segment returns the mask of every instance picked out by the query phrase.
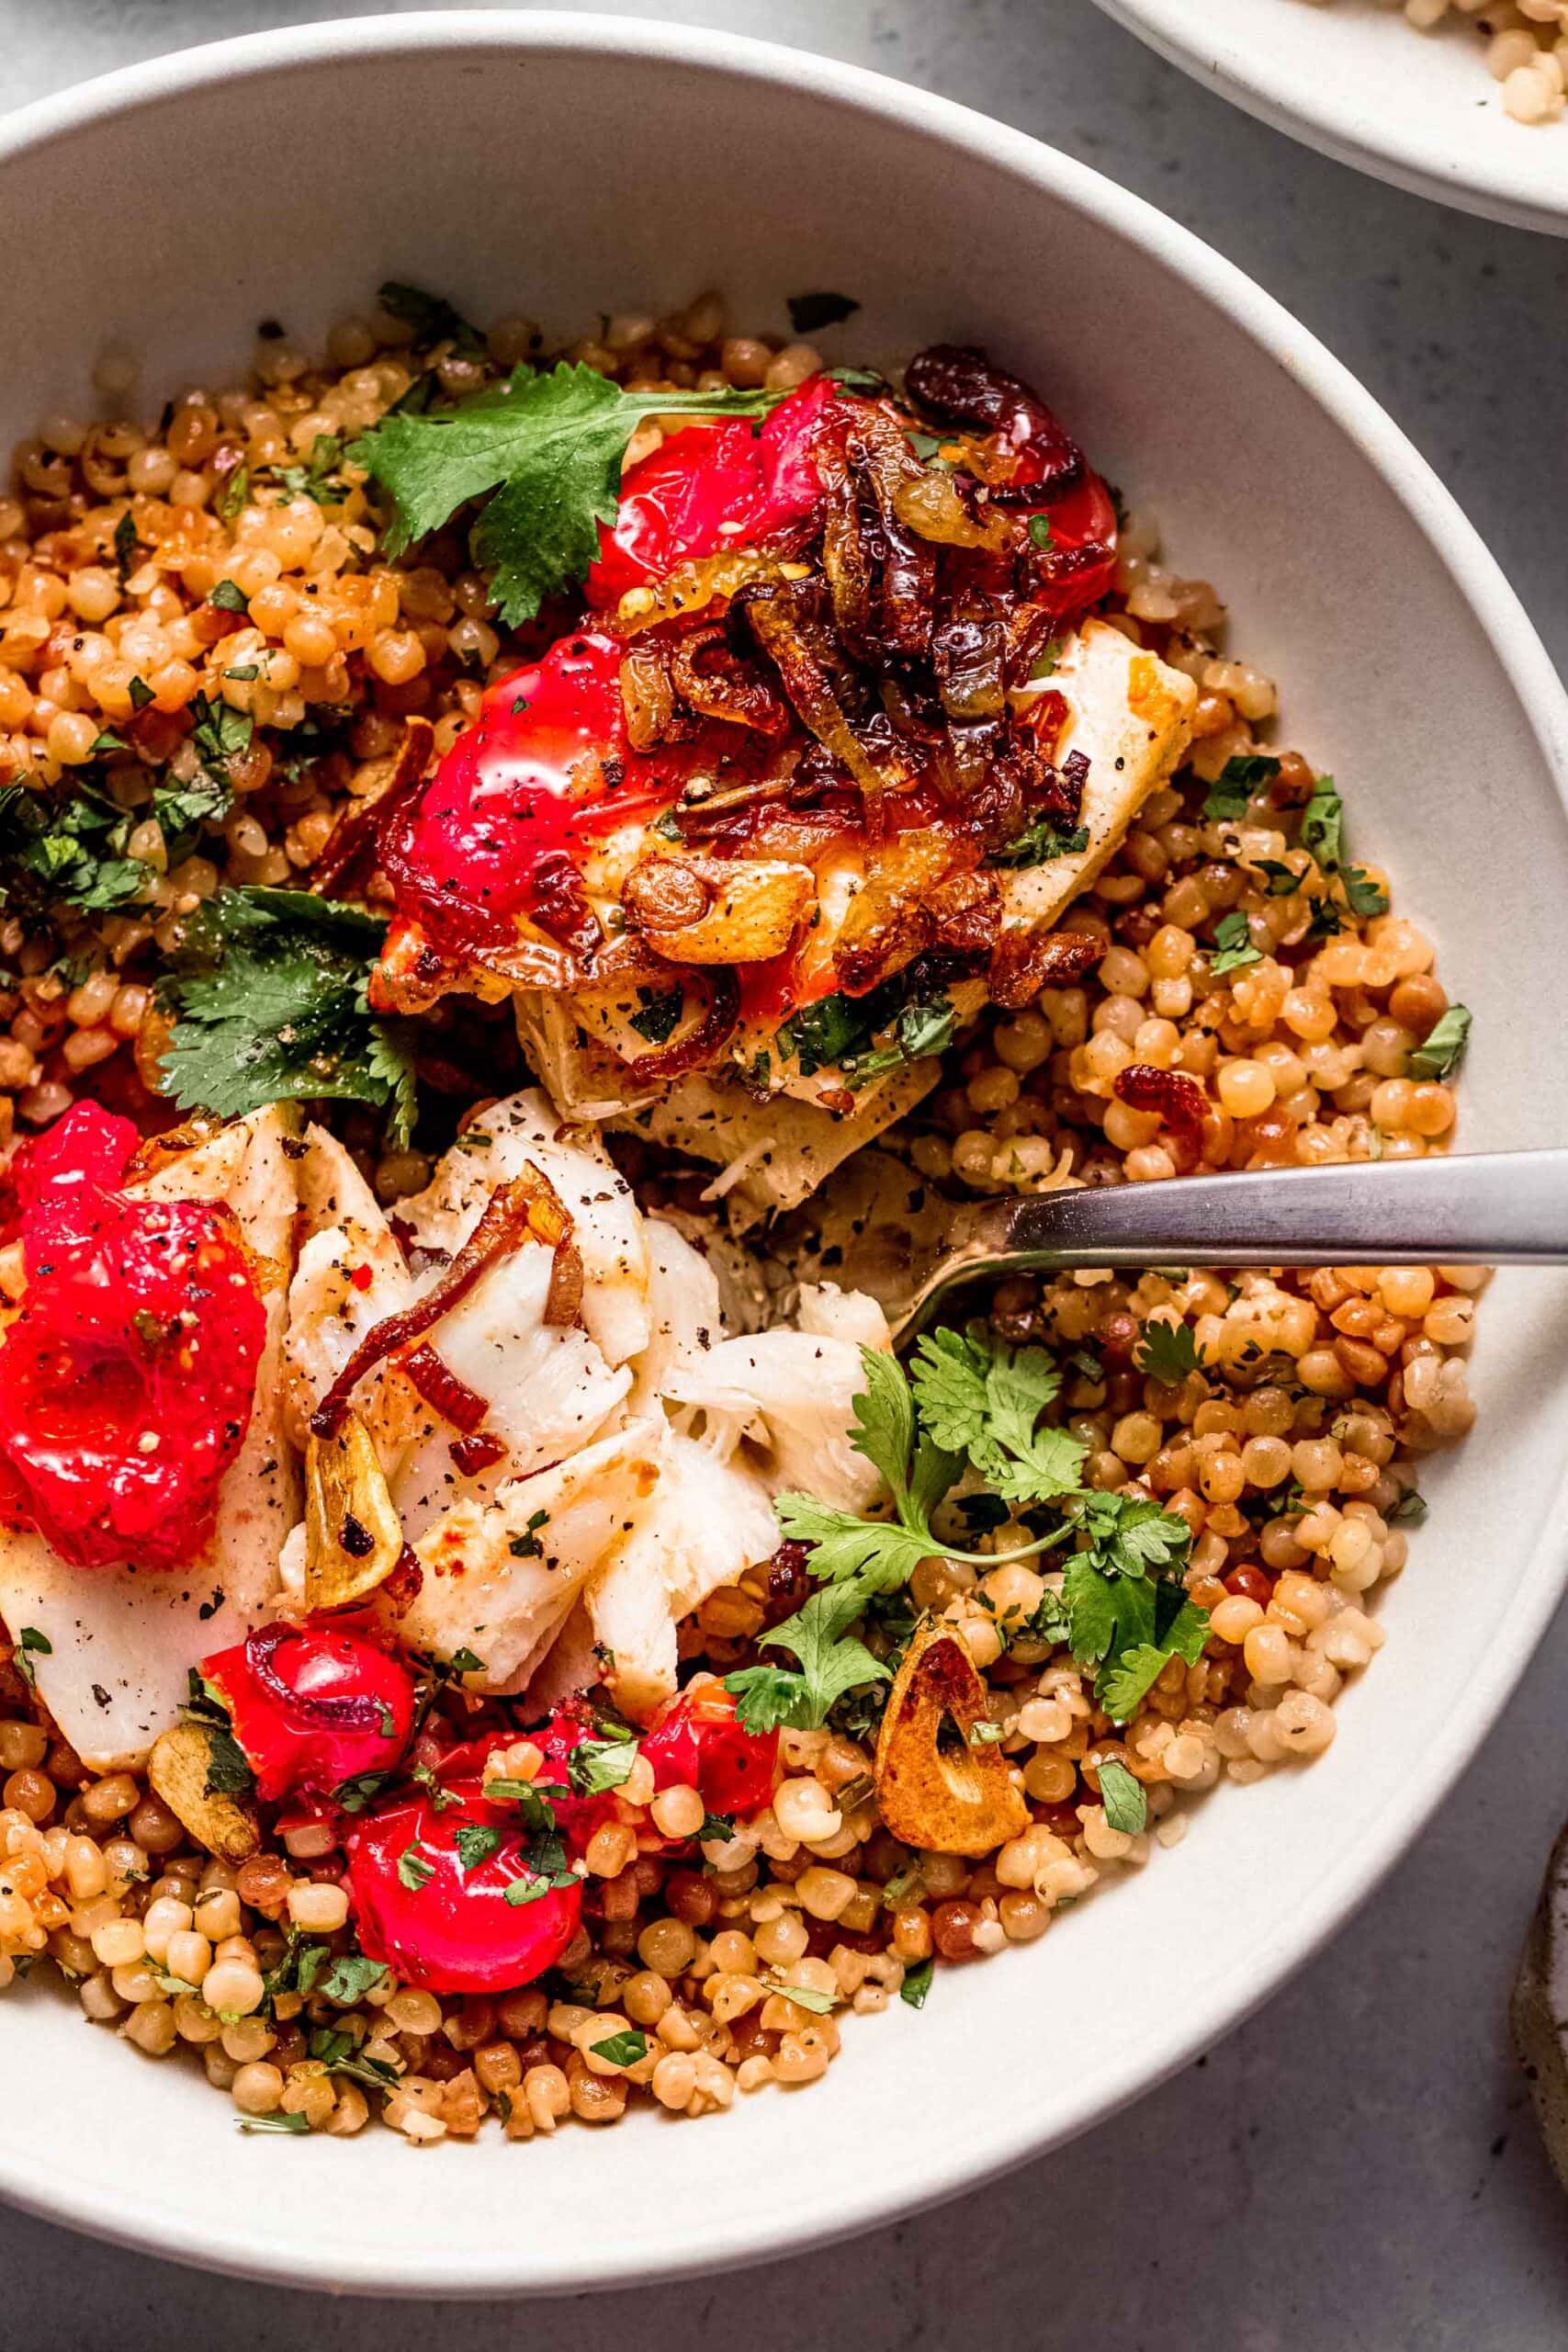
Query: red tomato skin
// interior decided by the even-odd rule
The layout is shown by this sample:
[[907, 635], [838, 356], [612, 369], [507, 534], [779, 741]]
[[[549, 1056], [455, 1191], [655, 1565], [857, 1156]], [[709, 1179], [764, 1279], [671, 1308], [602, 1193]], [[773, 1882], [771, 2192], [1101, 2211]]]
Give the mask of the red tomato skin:
[[[475, 1781], [446, 1781], [460, 1803], [443, 1811], [423, 1790], [358, 1821], [348, 1835], [349, 1878], [361, 1948], [368, 1957], [384, 1962], [407, 1984], [442, 1994], [497, 1993], [526, 1984], [558, 1963], [577, 1933], [582, 1914], [581, 1883], [549, 1890], [528, 1904], [513, 1905], [504, 1899], [507, 1886], [528, 1874], [521, 1860], [525, 1843], [513, 1807], [485, 1803]], [[456, 1831], [477, 1824], [503, 1830], [503, 1843], [494, 1853], [467, 1871], [460, 1866]], [[410, 1888], [399, 1876], [399, 1860], [415, 1845], [432, 1867], [423, 1883]]]
[[596, 610], [613, 610], [626, 590], [666, 576], [679, 562], [765, 541], [808, 514], [821, 495], [821, 484], [810, 457], [811, 447], [829, 421], [835, 402], [831, 379], [816, 376], [778, 404], [759, 429], [749, 420], [690, 426], [673, 435], [625, 475], [615, 525], [601, 526], [600, 553], [585, 582], [587, 601]]
[[680, 1785], [695, 1786], [708, 1812], [740, 1818], [761, 1811], [771, 1802], [777, 1761], [778, 1733], [750, 1733], [737, 1724], [735, 1696], [716, 1684], [680, 1692], [663, 1711], [657, 1724], [641, 1743], [642, 1752], [653, 1770], [656, 1790]]
[[267, 1317], [235, 1216], [220, 1203], [139, 1198], [118, 1190], [139, 1136], [132, 1124], [85, 1102], [75, 1106], [19, 1156], [14, 1175], [27, 1283], [22, 1307], [0, 1340], [0, 1521], [41, 1532], [62, 1558], [82, 1568], [124, 1565], [166, 1571], [194, 1561], [213, 1535], [220, 1478], [239, 1452], [249, 1422]]
[[[347, 1626], [319, 1621], [290, 1630], [269, 1654], [273, 1673], [305, 1702], [296, 1711], [271, 1686], [271, 1679], [258, 1664], [254, 1637], [203, 1661], [201, 1672], [218, 1690], [230, 1712], [235, 1736], [256, 1775], [258, 1795], [268, 1803], [306, 1791], [329, 1797], [344, 1782], [371, 1771], [389, 1772], [399, 1763], [412, 1734], [415, 1699], [414, 1679], [398, 1658]], [[310, 1713], [311, 1702], [365, 1702], [359, 1712], [377, 1719], [361, 1726], [334, 1724]]]
[[1053, 556], [1057, 560], [1077, 558], [1080, 550], [1089, 550], [1080, 564], [1064, 563], [1062, 578], [1032, 582], [1031, 595], [1048, 608], [1055, 618], [1066, 620], [1082, 613], [1106, 594], [1112, 586], [1117, 564], [1118, 526], [1114, 505], [1103, 481], [1087, 469], [1081, 480], [1045, 509], [1051, 526]]

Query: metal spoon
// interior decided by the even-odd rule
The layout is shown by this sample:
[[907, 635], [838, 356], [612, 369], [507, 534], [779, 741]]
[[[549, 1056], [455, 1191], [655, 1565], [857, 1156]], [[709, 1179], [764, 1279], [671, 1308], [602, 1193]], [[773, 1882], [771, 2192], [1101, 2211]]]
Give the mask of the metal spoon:
[[895, 1182], [883, 1171], [855, 1218], [840, 1276], [872, 1289], [887, 1309], [898, 1343], [914, 1334], [956, 1288], [984, 1276], [1082, 1267], [1311, 1267], [1339, 1264], [1568, 1263], [1568, 1148], [1231, 1173], [984, 1201], [943, 1216], [934, 1196], [899, 1167]]

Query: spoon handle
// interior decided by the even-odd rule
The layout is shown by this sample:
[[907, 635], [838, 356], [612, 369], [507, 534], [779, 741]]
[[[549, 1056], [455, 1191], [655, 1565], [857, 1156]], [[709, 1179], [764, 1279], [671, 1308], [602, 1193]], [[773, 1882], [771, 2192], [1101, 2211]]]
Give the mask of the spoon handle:
[[1313, 1169], [1248, 1171], [1036, 1195], [1008, 1203], [987, 1203], [976, 1215], [965, 1257], [998, 1259], [1016, 1265], [1282, 1267], [1363, 1263], [1568, 1263], [1568, 1149], [1541, 1149], [1389, 1162], [1345, 1163]]

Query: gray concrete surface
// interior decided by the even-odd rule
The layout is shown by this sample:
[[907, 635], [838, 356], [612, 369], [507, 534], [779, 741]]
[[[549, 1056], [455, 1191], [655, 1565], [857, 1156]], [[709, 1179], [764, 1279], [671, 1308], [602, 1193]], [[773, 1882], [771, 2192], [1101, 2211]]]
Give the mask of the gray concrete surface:
[[[1218, 2352], [1541, 2352], [1568, 2339], [1568, 2211], [1549, 2173], [1505, 2041], [1505, 1995], [1543, 1856], [1568, 1798], [1561, 1693], [1568, 1687], [1568, 1621], [1559, 1621], [1502, 1727], [1419, 1848], [1337, 1943], [1262, 2013], [1183, 2076], [1077, 2146], [942, 2211], [823, 2255], [731, 2278], [536, 2309], [359, 2305], [199, 2278], [0, 2212], [0, 2344], [9, 2352], [243, 2344], [249, 2352], [412, 2352], [438, 2325], [446, 2352], [533, 2341], [564, 2325], [581, 2352], [635, 2343], [651, 2352], [744, 2341], [761, 2352], [868, 2343], [896, 2352], [992, 2340], [1032, 2346], [1090, 2339], [1100, 2352], [1202, 2346]], [[1560, 664], [1568, 654], [1568, 490], [1558, 416], [1568, 246], [1442, 210], [1321, 161], [1190, 85], [1078, 0], [620, 0], [624, 14], [698, 20], [836, 54], [940, 90], [1054, 141], [1152, 199], [1255, 275], [1319, 333], [1390, 408], [1454, 489], [1512, 577]], [[0, 106], [9, 107], [120, 62], [262, 26], [384, 11], [398, 0], [0, 0]]]

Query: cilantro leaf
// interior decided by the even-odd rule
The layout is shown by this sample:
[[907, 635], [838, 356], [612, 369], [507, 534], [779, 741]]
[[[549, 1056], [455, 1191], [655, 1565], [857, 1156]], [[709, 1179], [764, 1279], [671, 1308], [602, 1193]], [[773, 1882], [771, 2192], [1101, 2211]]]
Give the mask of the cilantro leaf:
[[388, 1110], [392, 1141], [407, 1141], [415, 1112], [411, 1029], [369, 1013], [364, 988], [385, 932], [380, 919], [305, 892], [251, 888], [221, 890], [193, 916], [161, 992], [176, 1021], [162, 1065], [170, 1093], [179, 1104], [233, 1117], [282, 1099], [356, 1099]]
[[636, 2065], [647, 2056], [649, 2046], [648, 2036], [638, 2029], [629, 2028], [609, 2035], [603, 2042], [591, 2045], [592, 2052], [613, 2065], [626, 2067]]
[[838, 2004], [838, 1996], [831, 1992], [817, 1987], [793, 1985], [782, 1980], [774, 1973], [769, 1973], [761, 1980], [766, 1992], [783, 1998], [800, 2007], [815, 2014], [829, 2014]]
[[678, 986], [664, 993], [657, 993], [646, 987], [638, 989], [640, 1011], [629, 1016], [629, 1025], [651, 1045], [660, 1046], [668, 1042], [680, 1020], [685, 1001], [684, 989]]
[[1349, 910], [1355, 915], [1361, 918], [1380, 916], [1388, 912], [1391, 902], [1387, 892], [1381, 885], [1375, 884], [1361, 867], [1352, 865], [1342, 868], [1341, 878]]
[[1135, 1368], [1146, 1376], [1171, 1387], [1179, 1385], [1190, 1374], [1201, 1368], [1204, 1361], [1199, 1351], [1193, 1332], [1189, 1325], [1157, 1320], [1145, 1325], [1141, 1344], [1134, 1358]]
[[406, 283], [389, 280], [379, 285], [378, 298], [382, 309], [411, 329], [420, 345], [451, 340], [468, 353], [486, 351], [485, 337], [459, 314], [454, 306], [444, 298]]
[[1001, 848], [991, 854], [987, 862], [992, 867], [1012, 869], [1038, 866], [1060, 856], [1079, 854], [1089, 847], [1089, 833], [1086, 826], [1065, 831], [1047, 817], [1038, 816]]
[[397, 1862], [397, 1875], [400, 1883], [412, 1893], [422, 1890], [433, 1874], [434, 1864], [415, 1841], [401, 1850]]
[[811, 1573], [829, 1583], [864, 1580], [867, 1589], [892, 1590], [907, 1582], [919, 1562], [939, 1547], [929, 1531], [858, 1518], [805, 1495], [785, 1492], [775, 1498], [775, 1508], [784, 1537], [812, 1545]]
[[508, 627], [533, 617], [547, 599], [583, 579], [598, 551], [599, 525], [615, 517], [623, 456], [634, 429], [649, 415], [672, 412], [694, 416], [761, 416], [781, 395], [728, 390], [711, 392], [623, 389], [584, 364], [561, 361], [548, 372], [520, 366], [505, 383], [447, 410], [389, 415], [348, 449], [350, 458], [365, 467], [392, 500], [393, 513], [383, 548], [391, 557], [446, 523], [467, 503], [493, 493], [471, 529], [470, 548], [476, 564], [491, 573], [492, 594]]
[[1204, 801], [1201, 813], [1207, 822], [1238, 823], [1245, 816], [1250, 800], [1263, 785], [1270, 784], [1280, 773], [1280, 762], [1268, 754], [1242, 754], [1230, 756]]
[[332, 2000], [345, 2007], [355, 2005], [379, 1984], [388, 1973], [383, 1963], [356, 1953], [338, 1957], [321, 1982], [321, 1990]]
[[1208, 1627], [1208, 1613], [1187, 1600], [1161, 1642], [1134, 1644], [1121, 1651], [1098, 1680], [1096, 1695], [1107, 1713], [1117, 1723], [1125, 1723], [1136, 1711], [1171, 1657], [1179, 1656], [1192, 1665], [1201, 1654]]
[[1246, 912], [1236, 908], [1221, 917], [1214, 925], [1215, 950], [1211, 955], [1211, 972], [1217, 977], [1232, 970], [1241, 968], [1261, 960], [1260, 952], [1252, 943], [1249, 922]]
[[1419, 1080], [1441, 1080], [1450, 1077], [1465, 1052], [1473, 1021], [1472, 1012], [1461, 1004], [1452, 1005], [1442, 1014], [1423, 1043], [1408, 1057], [1408, 1075]]
[[784, 1725], [798, 1729], [822, 1728], [833, 1702], [845, 1692], [872, 1681], [890, 1679], [889, 1668], [845, 1629], [862, 1614], [868, 1596], [864, 1588], [854, 1582], [824, 1586], [808, 1599], [800, 1611], [762, 1637], [760, 1646], [789, 1649], [800, 1662], [797, 1673], [765, 1663], [727, 1675], [725, 1687], [738, 1697], [737, 1717], [744, 1728], [762, 1733]]
[[1041, 1349], [1018, 1350], [990, 1340], [982, 1325], [973, 1324], [964, 1334], [949, 1329], [922, 1338], [916, 1349], [912, 1378], [923, 1426], [938, 1446], [967, 1456], [983, 1479], [1002, 1498], [1019, 1503], [1048, 1499], [1075, 1490], [1087, 1447], [1062, 1429], [1036, 1429], [1039, 1415], [1059, 1392], [1060, 1374], [1051, 1356]]
[[934, 1974], [934, 1960], [930, 1958], [914, 1966], [907, 1969], [900, 1988], [900, 2000], [915, 2009], [922, 2008], [931, 1990]]
[[502, 1832], [495, 1826], [479, 1823], [461, 1823], [454, 1831], [454, 1843], [460, 1869], [466, 1873], [492, 1857], [502, 1848]]
[[88, 912], [113, 911], [141, 897], [153, 876], [148, 866], [125, 855], [134, 819], [91, 786], [78, 785], [67, 794], [34, 790], [15, 783], [0, 786], [0, 904], [28, 915], [62, 903]]
[[1125, 1765], [1111, 1758], [1099, 1769], [1100, 1796], [1108, 1826], [1116, 1831], [1135, 1835], [1145, 1828], [1146, 1818], [1146, 1800], [1144, 1789]]
[[630, 1734], [619, 1738], [586, 1738], [573, 1747], [568, 1760], [569, 1779], [572, 1787], [582, 1793], [604, 1793], [624, 1784], [630, 1774], [638, 1753], [637, 1738]]
[[1325, 871], [1333, 872], [1338, 869], [1343, 853], [1344, 802], [1329, 775], [1315, 780], [1314, 790], [1303, 812], [1300, 829], [1300, 841]]

